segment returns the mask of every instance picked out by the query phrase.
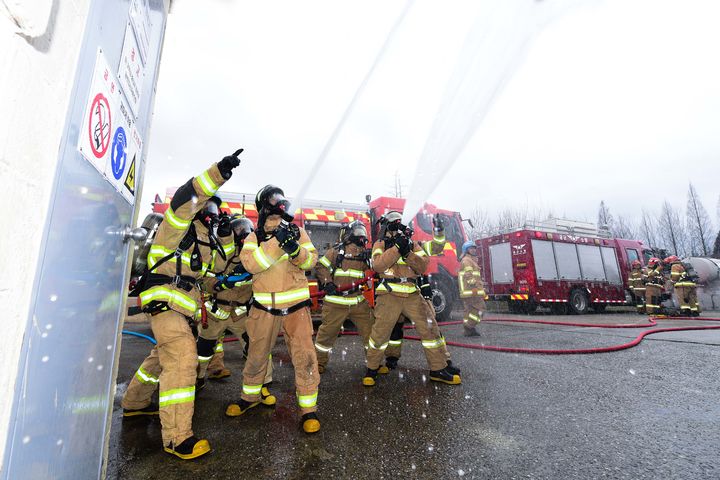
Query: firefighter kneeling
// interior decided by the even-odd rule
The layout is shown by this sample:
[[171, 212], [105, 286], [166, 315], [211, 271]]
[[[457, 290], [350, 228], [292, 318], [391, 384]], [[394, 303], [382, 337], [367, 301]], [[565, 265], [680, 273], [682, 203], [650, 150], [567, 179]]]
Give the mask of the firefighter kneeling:
[[312, 337], [313, 329], [309, 308], [310, 294], [305, 272], [311, 270], [317, 262], [317, 252], [304, 229], [288, 223], [293, 218], [287, 211], [290, 205], [280, 188], [269, 185], [258, 191], [255, 202], [259, 214], [257, 230], [246, 238], [240, 257], [243, 266], [253, 277], [253, 302], [247, 322], [247, 330], [250, 340], [248, 355], [245, 365], [241, 400], [227, 407], [226, 416], [239, 416], [260, 403], [269, 356], [281, 327], [294, 366], [297, 398], [302, 415], [302, 428], [307, 433], [315, 433], [321, 428], [316, 414], [319, 379], [318, 365]]
[[421, 294], [417, 285], [417, 280], [423, 278], [428, 262], [428, 255], [441, 251], [445, 243], [444, 236], [423, 245], [411, 241], [411, 230], [401, 224], [402, 215], [398, 212], [392, 211], [381, 219], [381, 233], [372, 250], [373, 270], [379, 274], [380, 282], [376, 290], [375, 320], [368, 343], [367, 362], [367, 370], [363, 380], [364, 386], [374, 386], [381, 361], [389, 342], [392, 330], [402, 314], [412, 321], [419, 334], [430, 370], [430, 380], [459, 385], [461, 381], [458, 368], [453, 367], [446, 354], [445, 342], [436, 323], [434, 310]]

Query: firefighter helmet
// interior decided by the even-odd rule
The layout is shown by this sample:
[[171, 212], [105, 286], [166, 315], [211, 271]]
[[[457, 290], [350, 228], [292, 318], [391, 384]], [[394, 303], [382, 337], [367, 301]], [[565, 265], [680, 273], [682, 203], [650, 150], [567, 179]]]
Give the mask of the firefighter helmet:
[[290, 205], [289, 201], [284, 197], [284, 193], [282, 189], [273, 185], [266, 185], [256, 194], [255, 203], [258, 212], [264, 210], [271, 214], [281, 214], [285, 212]]
[[354, 243], [360, 246], [364, 246], [367, 242], [367, 231], [364, 224], [359, 220], [355, 220], [342, 229], [340, 235], [340, 241], [344, 244]]
[[669, 256], [663, 260], [665, 264], [669, 264], [678, 263], [680, 262], [680, 260], [676, 255], [672, 255], [670, 256]]
[[235, 237], [236, 241], [240, 242], [244, 240], [248, 235], [254, 231], [254, 226], [251, 220], [246, 217], [240, 216], [235, 216], [231, 221], [231, 226], [233, 230]]
[[633, 269], [640, 269], [642, 266], [641, 262], [638, 260], [634, 260], [633, 262], [632, 260], [631, 267]]
[[651, 257], [648, 261], [648, 265], [650, 268], [654, 268], [658, 266], [661, 262], [661, 261], [659, 258], [655, 257]]
[[474, 247], [475, 249], [476, 247], [476, 245], [474, 241], [467, 241], [463, 243], [462, 248], [462, 254], [463, 256], [466, 255], [469, 249]]

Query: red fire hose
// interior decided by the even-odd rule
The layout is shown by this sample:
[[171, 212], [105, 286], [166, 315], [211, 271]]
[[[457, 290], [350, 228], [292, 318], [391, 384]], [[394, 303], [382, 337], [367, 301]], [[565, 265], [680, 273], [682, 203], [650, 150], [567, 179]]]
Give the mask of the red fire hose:
[[[550, 355], [589, 354], [612, 352], [631, 348], [639, 345], [646, 336], [667, 332], [706, 330], [715, 330], [720, 329], [720, 325], [706, 326], [695, 325], [684, 327], [672, 327], [651, 329], [643, 331], [634, 340], [621, 344], [601, 347], [578, 349], [547, 349], [521, 348], [446, 341], [447, 345], [456, 347], [499, 352]], [[591, 324], [535, 320], [530, 320], [506, 318], [493, 318], [483, 319], [483, 322], [529, 323], [555, 325], [570, 327], [603, 328], [607, 329], [618, 328], [641, 328], [657, 325], [657, 320], [716, 322], [720, 322], [720, 318], [673, 317], [667, 318], [649, 317], [649, 323], [645, 324]], [[462, 321], [452, 321], [450, 322], [439, 322], [441, 326], [462, 324]], [[237, 337], [226, 337], [223, 342], [230, 342], [237, 341]], [[405, 336], [404, 339], [415, 340], [422, 340], [418, 336]], [[358, 335], [358, 332], [343, 332], [342, 335]], [[410, 325], [403, 328], [415, 328]]]

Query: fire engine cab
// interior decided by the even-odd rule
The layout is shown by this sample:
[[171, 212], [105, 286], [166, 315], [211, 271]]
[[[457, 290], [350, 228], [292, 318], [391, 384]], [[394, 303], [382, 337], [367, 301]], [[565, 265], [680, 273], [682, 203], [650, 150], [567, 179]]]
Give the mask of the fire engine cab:
[[653, 253], [639, 241], [613, 238], [607, 230], [599, 229], [592, 223], [555, 219], [550, 219], [539, 223], [527, 223], [522, 227], [477, 240], [478, 253], [487, 293], [492, 300], [507, 301], [511, 312], [531, 313], [539, 306], [549, 307], [554, 313], [585, 314], [591, 309], [600, 313], [609, 305], [624, 305], [630, 303], [628, 280], [631, 262], [639, 259], [644, 266]]

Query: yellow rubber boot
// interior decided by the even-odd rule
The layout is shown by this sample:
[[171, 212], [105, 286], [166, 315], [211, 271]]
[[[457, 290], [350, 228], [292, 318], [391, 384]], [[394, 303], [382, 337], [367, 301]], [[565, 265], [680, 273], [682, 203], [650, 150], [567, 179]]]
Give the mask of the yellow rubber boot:
[[270, 393], [269, 389], [267, 384], [262, 386], [261, 393], [261, 404], [268, 406], [274, 406], [276, 403], [276, 397]]
[[302, 427], [305, 433], [317, 433], [320, 429], [320, 422], [315, 413], [311, 412], [303, 415], [302, 418]]
[[452, 385], [456, 385], [461, 384], [461, 379], [460, 375], [456, 374], [452, 374], [445, 369], [435, 371], [430, 371], [430, 379], [433, 381], [440, 382]]
[[239, 416], [245, 413], [250, 409], [258, 405], [261, 402], [249, 402], [241, 398], [237, 404], [232, 404], [227, 407], [225, 412], [226, 416], [234, 417]]
[[171, 443], [170, 445], [164, 447], [164, 451], [168, 453], [176, 456], [184, 460], [188, 460], [196, 458], [209, 453], [211, 449], [209, 442], [204, 439], [200, 440], [193, 436], [192, 436], [176, 446]]
[[368, 368], [365, 375], [362, 380], [363, 385], [366, 386], [374, 386], [376, 383], [376, 379], [378, 372], [378, 370], [373, 370]]

